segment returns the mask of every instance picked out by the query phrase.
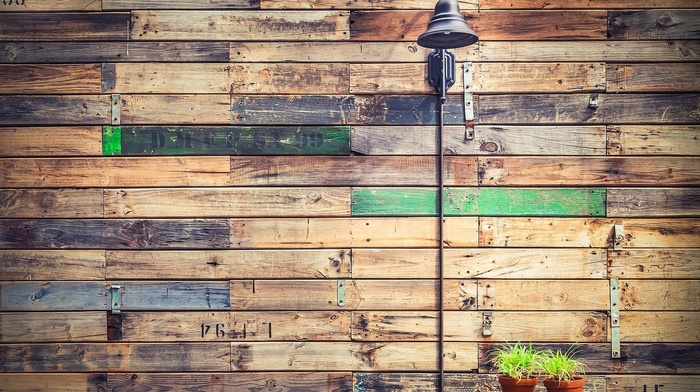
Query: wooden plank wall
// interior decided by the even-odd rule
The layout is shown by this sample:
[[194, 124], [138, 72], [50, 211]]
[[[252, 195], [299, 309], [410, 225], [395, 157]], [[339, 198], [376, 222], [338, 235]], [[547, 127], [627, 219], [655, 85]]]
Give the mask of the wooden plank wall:
[[[434, 1], [256, 0], [165, 1], [161, 0], [5, 0], [0, 9], [0, 390], [123, 391], [163, 390], [244, 391], [436, 391], [438, 366], [437, 99], [426, 81], [428, 51], [414, 43], [433, 13]], [[502, 342], [531, 341], [538, 347], [564, 347], [576, 342], [589, 374], [587, 392], [690, 391], [700, 377], [700, 8], [695, 0], [549, 0], [462, 0], [461, 10], [482, 41], [456, 51], [458, 75], [446, 104], [445, 183], [444, 390], [495, 390], [495, 377], [488, 363], [489, 350]], [[462, 68], [472, 65], [476, 137], [466, 139]], [[619, 279], [621, 359], [611, 359], [611, 278]], [[491, 322], [492, 336], [484, 335], [484, 320]]]

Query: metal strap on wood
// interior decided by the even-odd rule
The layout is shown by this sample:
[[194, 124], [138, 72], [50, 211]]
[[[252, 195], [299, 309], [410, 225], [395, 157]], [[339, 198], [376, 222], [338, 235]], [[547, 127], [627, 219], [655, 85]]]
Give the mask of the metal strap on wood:
[[112, 314], [121, 314], [122, 291], [120, 285], [110, 285], [110, 309]]
[[474, 124], [475, 120], [473, 98], [473, 64], [470, 62], [465, 62], [463, 68], [464, 98], [465, 131], [465, 140], [471, 140], [475, 138]]
[[611, 339], [611, 358], [621, 358], [620, 331], [620, 322], [619, 299], [619, 278], [610, 278], [610, 317]]
[[111, 125], [120, 125], [121, 121], [121, 94], [111, 94]]
[[346, 284], [347, 286], [346, 280], [338, 280], [337, 283], [337, 304], [340, 308], [341, 307], [345, 306], [346, 290]]
[[614, 230], [613, 249], [616, 250], [622, 250], [625, 236], [624, 231], [624, 226], [621, 224], [618, 224], [614, 225]]

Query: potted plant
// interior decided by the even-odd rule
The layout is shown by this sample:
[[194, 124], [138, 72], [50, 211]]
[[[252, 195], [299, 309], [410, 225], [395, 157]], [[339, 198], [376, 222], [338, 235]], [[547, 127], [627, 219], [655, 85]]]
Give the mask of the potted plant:
[[514, 344], [507, 344], [493, 351], [492, 363], [499, 373], [499, 383], [503, 392], [533, 392], [538, 382], [539, 371], [540, 353], [533, 349], [532, 345], [524, 345], [520, 343]]
[[547, 350], [541, 353], [540, 362], [541, 371], [544, 375], [543, 383], [548, 392], [582, 392], [585, 382], [584, 365], [581, 361], [574, 359], [575, 351], [572, 346], [566, 352]]

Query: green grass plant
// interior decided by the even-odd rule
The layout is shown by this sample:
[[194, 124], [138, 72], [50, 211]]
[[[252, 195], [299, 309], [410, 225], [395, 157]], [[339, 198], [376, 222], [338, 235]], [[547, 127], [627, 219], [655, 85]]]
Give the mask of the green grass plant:
[[580, 361], [573, 358], [576, 352], [572, 345], [565, 353], [560, 350], [544, 350], [539, 358], [541, 370], [546, 377], [551, 377], [558, 381], [569, 381], [573, 380], [575, 376], [583, 375], [585, 370], [585, 365]]
[[507, 344], [500, 348], [494, 350], [493, 353], [492, 363], [499, 373], [518, 380], [536, 377], [539, 375], [540, 367], [540, 357], [543, 355], [538, 351], [533, 349], [532, 345], [525, 345], [518, 342], [514, 344]]

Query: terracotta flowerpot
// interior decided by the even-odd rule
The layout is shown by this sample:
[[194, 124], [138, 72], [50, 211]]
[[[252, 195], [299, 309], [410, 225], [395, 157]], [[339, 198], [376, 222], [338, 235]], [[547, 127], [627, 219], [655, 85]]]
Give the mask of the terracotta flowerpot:
[[548, 392], [581, 392], [585, 384], [585, 377], [581, 376], [575, 376], [574, 380], [568, 381], [558, 381], [553, 378], [544, 378], [543, 383], [546, 388]]
[[538, 378], [535, 377], [527, 379], [518, 379], [512, 378], [507, 376], [499, 375], [499, 382], [501, 386], [501, 390], [504, 392], [534, 392], [535, 388], [538, 383]]

